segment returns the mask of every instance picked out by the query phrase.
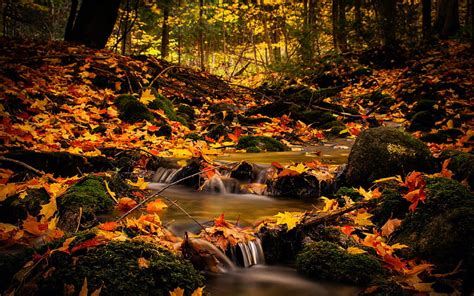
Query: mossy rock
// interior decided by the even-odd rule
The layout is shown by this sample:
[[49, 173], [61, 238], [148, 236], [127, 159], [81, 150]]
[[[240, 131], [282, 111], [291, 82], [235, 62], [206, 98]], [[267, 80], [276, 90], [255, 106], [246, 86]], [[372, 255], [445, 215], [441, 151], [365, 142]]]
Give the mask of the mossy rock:
[[15, 195], [8, 198], [0, 203], [0, 222], [4, 223], [17, 224], [18, 222], [27, 218], [28, 214], [34, 216], [39, 215], [42, 205], [49, 203], [50, 199], [49, 195], [43, 187], [39, 189], [28, 189], [26, 197], [22, 199], [19, 198], [19, 195]]
[[239, 123], [243, 125], [259, 125], [259, 124], [271, 122], [271, 119], [267, 117], [261, 117], [245, 116], [238, 114], [240, 115], [237, 115]]
[[178, 107], [178, 112], [184, 114], [185, 114], [192, 120], [194, 120], [196, 115], [194, 108], [187, 104], [180, 104]]
[[384, 225], [389, 219], [399, 219], [403, 220], [408, 211], [410, 204], [407, 200], [403, 198], [401, 192], [396, 188], [387, 188], [383, 190], [380, 200], [377, 205], [372, 211], [373, 216], [371, 220], [376, 225], [380, 227]]
[[0, 293], [2, 293], [9, 287], [12, 280], [14, 276], [28, 261], [32, 259], [32, 255], [34, 254], [34, 250], [31, 248], [27, 248], [20, 246], [15, 246], [15, 251], [4, 251], [0, 252]]
[[470, 153], [463, 152], [454, 150], [447, 150], [442, 152], [439, 158], [441, 162], [447, 159], [451, 159], [447, 168], [454, 173], [454, 178], [460, 182], [466, 180], [471, 190], [474, 189], [474, 155]]
[[[445, 178], [433, 178], [427, 180], [426, 191], [426, 202], [418, 204], [416, 211], [407, 215], [394, 237], [394, 242], [405, 243], [411, 247], [415, 255], [436, 265], [438, 270], [446, 272], [453, 270], [461, 260], [472, 263], [472, 248], [474, 241], [474, 196], [468, 189], [457, 181]], [[470, 265], [464, 265], [463, 269], [472, 273], [474, 266]]]
[[269, 189], [272, 195], [279, 197], [286, 197], [296, 199], [314, 199], [318, 197], [322, 194], [320, 185], [322, 185], [315, 176], [304, 173], [294, 176], [287, 176], [279, 177], [275, 180], [269, 185]]
[[302, 251], [297, 256], [296, 261], [296, 265], [298, 272], [310, 277], [320, 280], [325, 280], [360, 285], [367, 285], [376, 280], [384, 276], [384, 270], [381, 264], [374, 256], [366, 254], [361, 254], [353, 255], [342, 249], [338, 245], [334, 243], [323, 241], [307, 243]]
[[260, 136], [243, 136], [239, 138], [239, 141], [236, 147], [239, 149], [248, 149], [252, 147], [255, 147], [263, 151], [271, 151], [275, 152], [288, 150], [288, 147], [277, 140], [270, 137]]
[[231, 171], [230, 177], [238, 180], [242, 182], [250, 182], [256, 178], [256, 173], [252, 164], [249, 163], [244, 161], [245, 162], [240, 163], [235, 169]]
[[426, 172], [434, 172], [435, 168], [435, 162], [427, 146], [421, 141], [406, 133], [394, 128], [384, 127], [379, 127], [366, 130], [358, 137], [353, 146], [349, 156], [346, 174], [346, 179], [349, 185], [356, 186], [367, 185], [371, 182], [380, 178], [398, 175], [404, 175], [414, 170]]
[[[102, 286], [101, 295], [169, 295], [169, 292], [178, 287], [185, 289], [185, 295], [189, 295], [197, 288], [203, 285], [203, 278], [193, 267], [190, 263], [161, 247], [152, 244], [139, 241], [129, 241], [127, 242], [111, 242], [106, 245], [100, 246], [90, 249], [84, 254], [72, 256], [61, 252], [53, 253], [48, 260], [49, 267], [54, 268], [48, 277], [39, 279], [37, 295], [62, 295], [66, 285], [73, 285], [76, 292], [80, 291], [86, 277], [89, 291], [94, 291]], [[139, 267], [138, 258], [146, 259], [149, 267]]]
[[410, 121], [411, 121], [410, 125], [408, 128], [409, 131], [430, 131], [434, 126], [436, 121], [438, 120], [436, 115], [432, 112], [428, 111], [420, 111], [413, 115], [413, 116]]
[[140, 102], [132, 95], [125, 94], [117, 97], [115, 103], [119, 111], [119, 118], [126, 122], [132, 123], [139, 122], [145, 120], [150, 122], [154, 122], [154, 115], [150, 111], [144, 104]]
[[154, 92], [156, 99], [149, 103], [148, 107], [151, 109], [156, 110], [160, 109], [164, 112], [167, 118], [173, 121], [177, 121], [186, 126], [190, 125], [189, 124], [185, 118], [183, 116], [177, 115], [173, 103], [168, 99], [162, 95], [155, 91]]
[[323, 111], [315, 110], [311, 110], [313, 111], [306, 111], [295, 114], [296, 118], [302, 121], [307, 124], [313, 124], [319, 126], [325, 125], [326, 124], [335, 120], [335, 118], [332, 113]]
[[344, 187], [342, 187], [338, 189], [335, 195], [336, 195], [336, 197], [340, 198], [344, 196], [348, 196], [350, 198], [354, 201], [358, 201], [364, 198], [363, 197], [355, 188]]
[[265, 262], [269, 264], [286, 263], [290, 263], [294, 262], [296, 256], [302, 249], [302, 243], [304, 236], [303, 232], [301, 231], [299, 227], [294, 228], [288, 231], [285, 225], [280, 228], [268, 228], [265, 226], [259, 229], [258, 236], [261, 240], [265, 258]]
[[326, 136], [337, 137], [343, 137], [347, 134], [341, 134], [342, 131], [346, 129], [346, 127], [344, 123], [340, 121], [336, 120], [332, 120], [334, 121], [327, 122], [319, 128], [323, 129]]
[[231, 131], [227, 125], [219, 124], [212, 124], [208, 126], [207, 131], [207, 136], [215, 140], [217, 140], [221, 137], [225, 137], [227, 134], [231, 132]]
[[[98, 223], [96, 216], [97, 214], [106, 213], [112, 210], [114, 205], [113, 201], [107, 192], [102, 178], [98, 177], [86, 177], [84, 180], [70, 188], [66, 193], [57, 200], [60, 216], [59, 227], [70, 232], [76, 228], [79, 220], [80, 220], [82, 225], [88, 226], [92, 226]], [[82, 209], [82, 216], [80, 213], [80, 209]]]

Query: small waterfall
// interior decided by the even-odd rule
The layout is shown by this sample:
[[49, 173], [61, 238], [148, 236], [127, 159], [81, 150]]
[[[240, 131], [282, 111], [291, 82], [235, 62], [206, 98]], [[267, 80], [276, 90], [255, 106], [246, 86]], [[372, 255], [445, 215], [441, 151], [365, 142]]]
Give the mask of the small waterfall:
[[254, 183], [256, 183], [265, 184], [268, 179], [269, 175], [271, 175], [273, 174], [275, 169], [272, 167], [267, 167], [269, 168], [264, 168], [258, 172], [257, 177]]
[[253, 265], [259, 264], [263, 264], [265, 263], [263, 250], [260, 239], [256, 238], [255, 240], [249, 241], [246, 243], [239, 242], [238, 244], [230, 249], [230, 256], [235, 263], [247, 268]]
[[172, 182], [174, 176], [178, 173], [180, 169], [167, 168], [159, 167], [153, 176], [152, 179], [153, 182], [162, 183], [171, 183], [171, 180]]
[[203, 185], [204, 190], [213, 193], [227, 194], [234, 193], [240, 193], [240, 182], [237, 180], [233, 178], [218, 176], [220, 175], [216, 174], [205, 182]]
[[218, 267], [220, 272], [224, 272], [226, 271], [235, 269], [235, 265], [221, 250], [211, 243], [206, 240], [195, 238], [191, 238], [193, 239], [189, 239], [190, 245], [194, 250], [202, 254], [206, 253], [213, 256], [218, 262]]

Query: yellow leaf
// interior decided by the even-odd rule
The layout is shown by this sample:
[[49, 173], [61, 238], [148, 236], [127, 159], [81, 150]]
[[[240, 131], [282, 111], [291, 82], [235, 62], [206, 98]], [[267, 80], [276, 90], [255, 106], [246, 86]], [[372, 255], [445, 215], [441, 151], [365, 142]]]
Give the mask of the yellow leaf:
[[360, 186], [358, 190], [357, 188], [358, 193], [361, 194], [364, 198], [364, 200], [369, 200], [379, 198], [381, 197], [381, 192], [380, 194], [379, 188], [376, 188], [376, 189], [372, 191], [372, 190], [367, 191], [363, 188], [361, 187]]
[[322, 196], [321, 198], [324, 202], [324, 208], [318, 212], [327, 212], [332, 211], [338, 208], [338, 203], [336, 199], [330, 199], [326, 197]]
[[150, 102], [155, 100], [157, 98], [151, 93], [151, 89], [145, 89], [147, 90], [143, 91], [141, 96], [139, 100], [142, 103], [146, 105], [148, 105]]
[[157, 199], [153, 201], [148, 203], [146, 209], [147, 212], [151, 214], [152, 213], [161, 212], [163, 209], [168, 207], [161, 199]]
[[148, 182], [146, 182], [145, 183], [144, 178], [139, 177], [137, 181], [135, 183], [129, 180], [127, 180], [127, 183], [132, 186], [137, 187], [142, 190], [146, 189], [148, 185]]
[[184, 289], [178, 287], [176, 288], [172, 291], [170, 291], [170, 296], [183, 296], [184, 294]]
[[279, 212], [277, 215], [273, 216], [277, 218], [277, 222], [276, 223], [277, 225], [281, 225], [286, 224], [287, 226], [287, 231], [288, 231], [294, 228], [299, 222], [300, 224], [303, 214], [304, 213], [298, 212], [287, 212], [287, 211], [283, 213]]
[[17, 186], [17, 185], [13, 183], [9, 183], [5, 185], [0, 185], [0, 201], [3, 201], [9, 197], [14, 195], [16, 194]]
[[366, 253], [366, 251], [362, 249], [355, 247], [348, 247], [347, 250], [348, 253], [353, 255]]
[[44, 188], [50, 196], [51, 198], [55, 198], [62, 194], [67, 190], [69, 186], [67, 184], [55, 183], [50, 184], [48, 183], [44, 183], [43, 186]]
[[204, 287], [200, 287], [198, 288], [194, 291], [193, 292], [191, 296], [201, 296], [203, 295], [203, 291]]
[[298, 174], [302, 174], [304, 172], [308, 170], [308, 168], [302, 163], [297, 164], [296, 166], [292, 166], [288, 167], [288, 169], [298, 172]]
[[356, 213], [358, 214], [354, 217], [352, 217], [353, 220], [356, 225], [363, 226], [369, 226], [373, 225], [373, 224], [370, 219], [373, 215], [366, 212], [362, 212], [364, 213]]
[[404, 244], [397, 243], [391, 246], [391, 248], [395, 250], [395, 249], [399, 249], [408, 248], [410, 247]]
[[81, 289], [79, 293], [79, 296], [88, 296], [88, 287], [87, 278], [85, 278]]
[[101, 292], [102, 286], [100, 287], [93, 292], [90, 296], [99, 296]]
[[388, 177], [379, 179], [374, 181], [374, 183], [380, 183], [389, 181], [393, 180], [399, 182], [399, 183], [403, 183], [403, 181], [400, 175], [398, 175], [396, 176]]
[[66, 239], [62, 245], [62, 246], [57, 249], [53, 250], [52, 253], [55, 251], [68, 252], [69, 252], [69, 247], [71, 243], [71, 242], [75, 240], [76, 236], [73, 236], [73, 237]]
[[52, 197], [50, 198], [50, 202], [41, 206], [40, 215], [44, 215], [43, 216], [42, 220], [48, 220], [56, 213], [57, 209], [57, 207], [56, 198]]
[[104, 183], [107, 191], [113, 200], [117, 203], [118, 203], [118, 201], [116, 197], [116, 193], [110, 190], [108, 183], [105, 179], [104, 182]]

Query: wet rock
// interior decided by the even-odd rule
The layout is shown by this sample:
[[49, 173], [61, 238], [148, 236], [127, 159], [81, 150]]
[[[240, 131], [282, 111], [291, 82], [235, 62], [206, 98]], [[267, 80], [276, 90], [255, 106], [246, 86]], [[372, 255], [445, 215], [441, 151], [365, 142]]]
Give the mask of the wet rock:
[[31, 259], [35, 251], [31, 248], [27, 248], [24, 246], [16, 245], [14, 250], [3, 250], [0, 253], [0, 269], [1, 273], [0, 280], [0, 293], [3, 293], [9, 286], [15, 274]]
[[289, 231], [285, 229], [272, 229], [264, 226], [258, 231], [258, 236], [261, 240], [265, 258], [265, 262], [271, 264], [293, 262], [297, 254], [302, 248], [302, 243], [304, 236], [303, 232], [299, 228], [295, 228]]
[[346, 180], [348, 184], [353, 186], [366, 185], [375, 180], [380, 178], [397, 175], [404, 175], [414, 170], [426, 172], [433, 172], [435, 169], [435, 162], [429, 150], [425, 144], [419, 140], [406, 133], [394, 128], [381, 127], [366, 130], [358, 137], [350, 153], [346, 173]]
[[[201, 179], [200, 177], [197, 173], [199, 173], [201, 169], [200, 166], [200, 160], [198, 159], [192, 159], [188, 164], [178, 171], [171, 181], [171, 182], [175, 182], [181, 179], [188, 177], [187, 179], [181, 181], [179, 184], [181, 184], [192, 187], [197, 188], [201, 185]], [[196, 174], [198, 175], [196, 175], [192, 177], [189, 176]]]
[[344, 123], [340, 121], [336, 120], [335, 120], [328, 122], [321, 126], [319, 127], [324, 130], [324, 134], [327, 136], [332, 137], [343, 137], [348, 134], [341, 134], [340, 132], [346, 129], [346, 127]]
[[384, 225], [389, 219], [404, 219], [409, 210], [410, 203], [402, 197], [401, 189], [398, 185], [394, 185], [384, 189], [377, 205], [372, 211], [373, 216], [371, 220], [376, 225], [380, 227]]
[[408, 128], [409, 131], [429, 131], [434, 127], [436, 122], [438, 119], [436, 115], [429, 111], [422, 111], [418, 112], [412, 117], [410, 121], [411, 121], [410, 125]]
[[232, 171], [230, 176], [242, 182], [250, 182], [256, 178], [256, 173], [253, 166], [249, 163], [245, 161], [241, 163]]
[[243, 125], [259, 125], [259, 124], [271, 122], [271, 119], [267, 117], [262, 117], [248, 116], [238, 115], [237, 114], [239, 123]]
[[404, 243], [410, 246], [415, 255], [436, 265], [438, 271], [443, 272], [452, 271], [460, 261], [464, 262], [462, 269], [472, 278], [474, 270], [473, 260], [474, 226], [474, 197], [465, 186], [454, 180], [443, 178], [433, 178], [427, 180], [426, 190], [426, 202], [418, 204], [415, 212], [408, 214], [393, 238], [394, 242]]
[[272, 195], [276, 196], [293, 198], [298, 199], [313, 199], [318, 197], [321, 195], [320, 188], [320, 184], [318, 180], [315, 176], [310, 175], [306, 173], [301, 174], [296, 176], [284, 176], [278, 178], [270, 184], [269, 189]]
[[326, 280], [353, 284], [358, 285], [367, 285], [375, 280], [384, 276], [384, 270], [381, 264], [374, 256], [367, 254], [361, 254], [353, 255], [342, 249], [338, 245], [334, 243], [323, 241], [307, 243], [301, 252], [297, 256], [296, 261], [296, 265], [298, 272], [310, 277], [320, 280]]
[[468, 184], [472, 191], [474, 187], [474, 155], [470, 153], [452, 150], [447, 150], [442, 152], [439, 158], [441, 162], [445, 161], [446, 159], [450, 159], [449, 166], [448, 164], [448, 169], [454, 173], [453, 178], [461, 182], [464, 181]]
[[243, 136], [239, 138], [239, 141], [236, 147], [239, 149], [253, 149], [252, 153], [253, 152], [266, 151], [284, 151], [288, 150], [288, 147], [277, 140], [269, 137], [261, 136]]
[[[62, 295], [66, 286], [76, 292], [80, 291], [86, 277], [89, 291], [94, 291], [101, 288], [101, 295], [169, 295], [169, 291], [179, 287], [184, 289], [186, 295], [190, 295], [196, 288], [203, 285], [203, 278], [193, 267], [190, 263], [167, 250], [156, 245], [137, 240], [124, 242], [111, 242], [106, 245], [90, 248], [85, 252], [76, 253], [72, 256], [62, 252], [53, 253], [47, 261], [50, 272], [49, 277], [41, 277], [38, 281], [36, 295]], [[139, 266], [139, 258], [145, 261], [147, 266]]]

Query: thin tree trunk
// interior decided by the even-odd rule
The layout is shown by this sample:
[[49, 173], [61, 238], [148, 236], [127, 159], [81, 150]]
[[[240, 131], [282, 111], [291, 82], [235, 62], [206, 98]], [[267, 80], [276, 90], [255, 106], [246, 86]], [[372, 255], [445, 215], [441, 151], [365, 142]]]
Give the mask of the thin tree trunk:
[[203, 12], [204, 0], [199, 0], [199, 46], [200, 64], [200, 68], [205, 71], [204, 56], [204, 29], [203, 16]]
[[72, 0], [71, 3], [70, 11], [69, 16], [68, 18], [64, 36], [65, 40], [69, 40], [71, 38], [71, 34], [74, 24], [76, 17], [78, 5], [78, 0]]
[[346, 52], [347, 50], [346, 26], [346, 18], [345, 9], [346, 5], [345, 0], [339, 0], [339, 4], [338, 21], [338, 28], [337, 32], [338, 40], [338, 44], [342, 52]]
[[339, 4], [339, 0], [332, 0], [332, 30], [333, 46], [335, 51], [339, 51], [338, 36], [338, 18]]
[[435, 28], [441, 38], [447, 38], [456, 34], [460, 28], [459, 17], [459, 13], [458, 0], [439, 0], [437, 7], [437, 16], [435, 24]]
[[169, 19], [170, 5], [169, 3], [164, 3], [163, 12], [162, 34], [161, 51], [161, 57], [162, 59], [166, 59], [168, 55], [169, 51], [169, 32], [170, 32], [169, 28], [168, 19]]
[[431, 38], [431, 0], [422, 0], [422, 26], [423, 36], [424, 40], [430, 40]]

